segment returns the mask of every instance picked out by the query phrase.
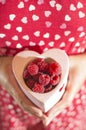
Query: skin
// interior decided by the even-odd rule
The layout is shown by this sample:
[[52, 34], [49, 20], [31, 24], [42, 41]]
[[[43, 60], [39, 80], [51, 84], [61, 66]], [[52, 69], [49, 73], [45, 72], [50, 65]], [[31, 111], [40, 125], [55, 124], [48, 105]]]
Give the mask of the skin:
[[25, 96], [20, 90], [19, 88], [18, 92], [20, 93], [17, 93], [16, 89], [18, 89], [18, 85], [15, 79], [11, 70], [12, 69], [11, 66], [13, 57], [0, 57], [0, 83], [14, 98], [23, 109], [28, 112], [31, 113], [41, 119], [45, 127], [46, 126], [53, 120], [53, 118], [56, 116], [60, 113], [67, 107], [70, 105], [76, 94], [80, 89], [82, 85], [86, 79], [86, 68], [85, 70], [86, 62], [86, 53], [82, 53], [84, 54], [73, 55], [75, 56], [69, 56], [70, 68], [69, 74], [69, 78], [66, 89], [65, 93], [61, 100], [52, 108], [46, 113], [44, 113], [38, 108], [29, 100], [25, 97]]

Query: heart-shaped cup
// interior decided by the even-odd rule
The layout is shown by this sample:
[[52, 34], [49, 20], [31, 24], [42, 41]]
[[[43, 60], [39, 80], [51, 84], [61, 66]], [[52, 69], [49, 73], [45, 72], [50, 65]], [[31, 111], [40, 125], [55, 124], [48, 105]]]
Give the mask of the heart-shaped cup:
[[[20, 87], [26, 96], [36, 105], [40, 108], [41, 108], [43, 112], [46, 112], [51, 108], [60, 100], [63, 95], [64, 94], [67, 81], [69, 70], [69, 60], [67, 54], [66, 55], [65, 51], [58, 49], [51, 49], [47, 51], [42, 54], [36, 53], [38, 52], [26, 50], [19, 53], [14, 56], [12, 63], [12, 67], [14, 75]], [[34, 59], [35, 58], [51, 58], [60, 64], [60, 65], [62, 69], [62, 74], [59, 84], [52, 90], [46, 93], [38, 93], [34, 92], [26, 85], [24, 80], [23, 78], [23, 74], [24, 70], [28, 63], [32, 61], [32, 59]]]

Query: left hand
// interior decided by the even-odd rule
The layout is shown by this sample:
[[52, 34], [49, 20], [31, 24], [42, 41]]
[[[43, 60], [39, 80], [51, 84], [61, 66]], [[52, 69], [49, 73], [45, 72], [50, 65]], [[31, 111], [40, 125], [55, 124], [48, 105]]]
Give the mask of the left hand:
[[71, 103], [74, 98], [76, 94], [80, 89], [82, 85], [86, 78], [86, 68], [85, 70], [86, 66], [85, 68], [86, 64], [86, 54], [78, 54], [80, 55], [72, 56], [69, 57], [70, 65], [69, 80], [67, 85], [66, 90], [61, 100], [52, 108], [47, 112], [47, 118], [44, 120], [43, 121], [44, 125], [48, 125], [53, 119], [54, 117], [61, 113], [64, 109], [70, 105], [71, 105]]

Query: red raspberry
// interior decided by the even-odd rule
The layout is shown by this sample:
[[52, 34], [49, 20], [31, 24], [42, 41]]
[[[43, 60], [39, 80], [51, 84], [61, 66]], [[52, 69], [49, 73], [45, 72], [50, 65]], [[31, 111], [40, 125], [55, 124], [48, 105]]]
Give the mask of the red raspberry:
[[42, 73], [38, 72], [39, 73], [33, 76], [34, 81], [39, 82], [39, 77], [41, 74]]
[[30, 78], [30, 75], [27, 69], [25, 69], [23, 75], [23, 77], [26, 81], [26, 79]]
[[35, 61], [35, 62], [39, 67], [39, 71], [42, 72], [46, 71], [48, 67], [48, 65], [43, 58], [37, 58]]
[[44, 93], [45, 89], [44, 86], [38, 83], [35, 83], [34, 87], [31, 89], [35, 92], [42, 93]]
[[35, 83], [36, 82], [32, 79], [28, 79], [26, 82], [27, 86], [31, 89], [32, 89]]
[[56, 85], [58, 84], [60, 80], [60, 76], [56, 75], [52, 75], [50, 81], [51, 85], [55, 86]]
[[39, 83], [40, 83], [45, 86], [49, 84], [50, 80], [50, 76], [47, 74], [41, 74], [39, 77]]
[[30, 74], [31, 76], [32, 74], [32, 76], [37, 74], [39, 70], [39, 67], [35, 64], [31, 64], [27, 66], [27, 69]]
[[58, 63], [54, 62], [53, 62], [49, 64], [49, 70], [50, 74], [56, 74], [57, 75], [61, 74], [61, 67]]
[[47, 84], [49, 85], [45, 86], [45, 92], [48, 92], [52, 90], [53, 88], [51, 84]]

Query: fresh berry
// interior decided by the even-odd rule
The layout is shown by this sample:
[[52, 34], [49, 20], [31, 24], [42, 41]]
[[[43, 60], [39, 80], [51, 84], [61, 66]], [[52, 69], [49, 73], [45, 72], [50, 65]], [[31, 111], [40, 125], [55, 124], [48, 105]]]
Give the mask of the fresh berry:
[[32, 74], [32, 76], [37, 74], [39, 70], [39, 67], [35, 64], [29, 64], [27, 67], [27, 69], [30, 74], [31, 76]]
[[50, 81], [51, 85], [55, 86], [56, 85], [58, 84], [60, 80], [60, 76], [56, 75], [52, 75]]
[[35, 82], [39, 82], [39, 77], [41, 74], [39, 71], [38, 74], [34, 75], [33, 78]]
[[44, 86], [38, 83], [35, 83], [34, 87], [31, 89], [35, 92], [42, 93], [44, 93], [45, 89]]
[[50, 74], [56, 74], [57, 75], [61, 74], [61, 67], [58, 63], [54, 62], [53, 62], [49, 64], [49, 70]]
[[27, 69], [26, 69], [23, 74], [23, 77], [26, 81], [26, 79], [30, 78], [30, 75]]
[[35, 60], [35, 62], [39, 67], [39, 71], [42, 72], [46, 71], [48, 67], [48, 65], [43, 58], [39, 58]]
[[45, 86], [49, 84], [50, 80], [50, 76], [47, 74], [41, 74], [39, 77], [39, 83]]
[[51, 84], [47, 84], [49, 85], [45, 86], [45, 92], [48, 92], [52, 90], [53, 88]]
[[32, 89], [35, 83], [36, 82], [32, 79], [28, 79], [26, 82], [27, 86], [31, 89]]

